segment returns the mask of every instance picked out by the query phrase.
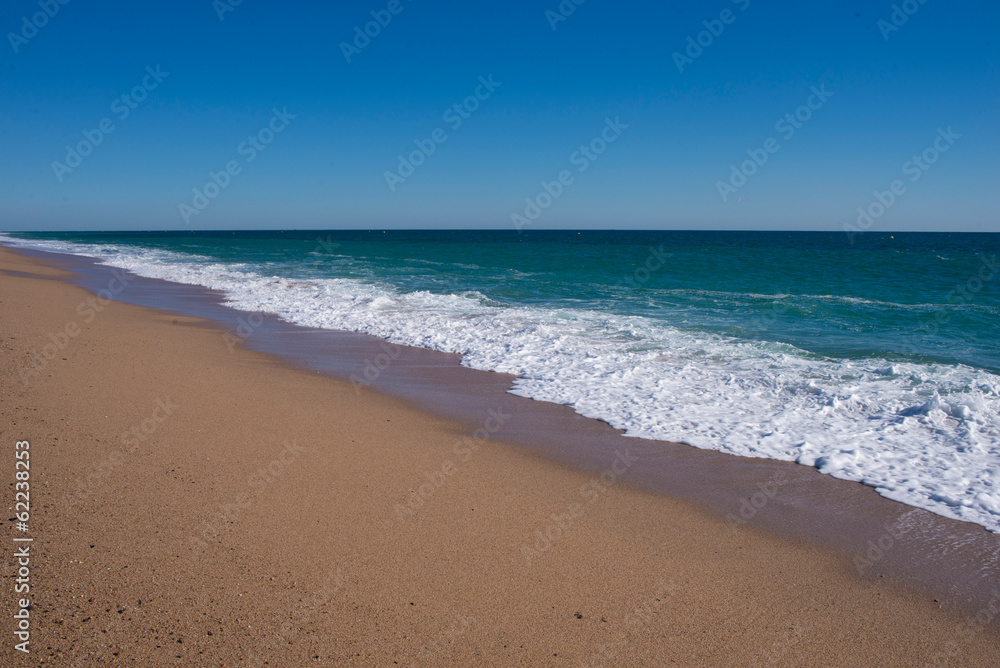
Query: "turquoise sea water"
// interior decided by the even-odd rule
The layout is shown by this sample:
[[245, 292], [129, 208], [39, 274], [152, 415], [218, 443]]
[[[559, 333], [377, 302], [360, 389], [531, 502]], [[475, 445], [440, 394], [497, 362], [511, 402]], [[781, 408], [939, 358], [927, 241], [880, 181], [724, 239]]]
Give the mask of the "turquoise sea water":
[[51, 250], [91, 255], [140, 274], [222, 289], [236, 308], [270, 311], [305, 325], [362, 331], [404, 343], [465, 354], [466, 365], [517, 374], [516, 393], [565, 404], [640, 436], [681, 441], [743, 455], [792, 459], [840, 477], [864, 481], [893, 498], [1000, 530], [1000, 234], [866, 233], [849, 240], [844, 233], [531, 231], [428, 231], [65, 233], [7, 235], [7, 241]]

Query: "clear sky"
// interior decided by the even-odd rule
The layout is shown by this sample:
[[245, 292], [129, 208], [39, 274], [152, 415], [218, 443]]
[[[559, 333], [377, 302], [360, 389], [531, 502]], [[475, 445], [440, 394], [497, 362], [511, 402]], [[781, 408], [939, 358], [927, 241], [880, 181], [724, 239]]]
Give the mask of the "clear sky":
[[[838, 230], [858, 220], [858, 206], [878, 214], [878, 229], [1000, 231], [997, 203], [1000, 147], [1000, 2], [900, 1], [854, 1], [722, 0], [659, 2], [545, 0], [494, 2], [415, 0], [281, 3], [263, 0], [185, 0], [169, 3], [68, 0], [7, 0], [0, 12], [0, 141], [0, 230], [296, 228], [511, 228], [520, 221], [536, 228]], [[888, 205], [880, 213], [876, 190]]]

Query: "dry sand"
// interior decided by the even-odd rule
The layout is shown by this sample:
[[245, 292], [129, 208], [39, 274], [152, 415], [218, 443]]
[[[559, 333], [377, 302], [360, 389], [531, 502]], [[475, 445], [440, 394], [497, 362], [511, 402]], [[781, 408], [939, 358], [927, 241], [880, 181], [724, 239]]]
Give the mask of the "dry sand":
[[[594, 486], [595, 476], [557, 465], [514, 445], [461, 440], [482, 426], [447, 422], [379, 394], [357, 391], [350, 384], [286, 366], [265, 355], [227, 347], [222, 333], [190, 318], [116, 303], [103, 306], [90, 293], [59, 280], [60, 273], [0, 248], [0, 434], [6, 501], [0, 665], [364, 665], [928, 665], [998, 665], [1000, 642], [980, 624], [945, 611], [927, 596], [859, 579], [845, 557], [732, 525], [684, 502], [612, 484]], [[13, 536], [31, 536], [31, 654], [16, 652]], [[32, 505], [29, 534], [14, 530], [14, 443], [30, 440]], [[52, 334], [65, 345], [33, 375], [23, 374]], [[405, 511], [412, 490], [424, 497]]]

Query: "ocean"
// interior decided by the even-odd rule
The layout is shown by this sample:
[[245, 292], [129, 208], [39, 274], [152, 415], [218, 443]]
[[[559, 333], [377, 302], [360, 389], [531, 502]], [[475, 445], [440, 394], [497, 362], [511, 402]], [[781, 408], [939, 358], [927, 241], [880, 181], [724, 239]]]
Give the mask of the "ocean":
[[892, 233], [717, 232], [575, 231], [374, 231], [5, 233], [0, 240], [11, 245], [94, 257], [135, 274], [221, 290], [233, 308], [272, 313], [300, 325], [361, 332], [403, 344], [462, 354], [465, 366], [514, 374], [513, 394], [570, 406], [583, 415], [603, 420], [633, 436], [680, 442], [742, 456], [795, 461], [830, 475], [871, 485], [887, 498], [1000, 531], [1000, 234]]

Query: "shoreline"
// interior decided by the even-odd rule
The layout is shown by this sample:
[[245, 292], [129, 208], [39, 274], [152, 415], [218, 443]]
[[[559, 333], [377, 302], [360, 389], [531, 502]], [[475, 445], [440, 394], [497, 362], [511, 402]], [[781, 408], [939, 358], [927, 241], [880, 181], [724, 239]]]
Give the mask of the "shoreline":
[[975, 524], [948, 518], [883, 497], [873, 488], [860, 483], [838, 479], [793, 462], [742, 457], [682, 444], [628, 437], [601, 421], [581, 416], [571, 408], [510, 394], [514, 376], [462, 367], [460, 355], [396, 345], [365, 334], [308, 328], [288, 323], [270, 314], [238, 311], [223, 304], [224, 294], [199, 287], [147, 278], [98, 264], [92, 258], [39, 251], [20, 251], [72, 272], [74, 284], [141, 306], [169, 310], [206, 319], [231, 330], [223, 335], [230, 353], [240, 346], [273, 355], [292, 365], [351, 382], [354, 389], [372, 388], [440, 416], [477, 427], [488, 418], [488, 411], [501, 409], [518, 416], [503, 423], [489, 436], [524, 446], [550, 460], [599, 474], [611, 463], [615, 452], [625, 447], [640, 450], [643, 465], [626, 470], [622, 479], [647, 491], [692, 502], [727, 520], [733, 529], [751, 528], [834, 550], [846, 557], [857, 574], [872, 580], [890, 579], [974, 616], [1000, 587], [1000, 534], [993, 534]]
[[[115, 302], [87, 321], [76, 309], [92, 295], [6, 247], [0, 251], [4, 308], [27, 317], [6, 323], [4, 376], [16, 380], [21, 358], [73, 321], [81, 327], [70, 346], [24, 388], [4, 382], [4, 411], [13, 431], [36, 434], [41, 493], [71, 499], [76, 477], [123, 451], [124, 462], [78, 503], [42, 512], [38, 647], [55, 644], [46, 635], [60, 617], [64, 658], [86, 655], [84, 617], [112, 626], [119, 653], [148, 651], [159, 660], [249, 660], [256, 642], [277, 666], [305, 646], [326, 661], [366, 664], [376, 661], [455, 663], [522, 660], [551, 664], [675, 659], [684, 664], [771, 659], [774, 664], [861, 662], [918, 666], [975, 630], [961, 648], [963, 660], [996, 658], [999, 646], [996, 617], [976, 628], [921, 594], [854, 573], [845, 555], [750, 528], [786, 524], [795, 496], [783, 493], [743, 529], [687, 499], [649, 493], [635, 458], [688, 460], [687, 473], [728, 455], [630, 438], [626, 453], [595, 449], [615, 430], [556, 406], [544, 407], [521, 429], [545, 441], [548, 420], [578, 422], [578, 433], [593, 433], [593, 461], [578, 468], [579, 452], [535, 451], [517, 444], [513, 406], [532, 401], [515, 396], [475, 421], [436, 417], [411, 396], [422, 392], [407, 363], [415, 354], [443, 380], [475, 396], [493, 396], [504, 378], [463, 385], [477, 373], [409, 348], [379, 378], [403, 399], [285, 364], [281, 359], [252, 350], [276, 324], [266, 320], [237, 346], [217, 322]], [[166, 584], [176, 600], [202, 604], [203, 615], [149, 591], [152, 580]], [[412, 515], [395, 507], [427, 484], [434, 488]], [[746, 471], [792, 471], [781, 462], [747, 460]], [[200, 535], [178, 528], [176, 518], [192, 516], [207, 526]], [[284, 640], [282, 615], [292, 621], [293, 642], [271, 649], [275, 634]], [[163, 652], [167, 628], [185, 629], [185, 639]], [[886, 568], [907, 549], [898, 549], [875, 564]], [[97, 512], [81, 516], [97, 495], [106, 499]], [[371, 342], [355, 337], [356, 346], [372, 355]], [[90, 549], [95, 536], [107, 536], [107, 544]], [[66, 600], [70, 590], [91, 605]], [[831, 488], [855, 484], [828, 478]], [[613, 657], [595, 649], [615, 647]]]

